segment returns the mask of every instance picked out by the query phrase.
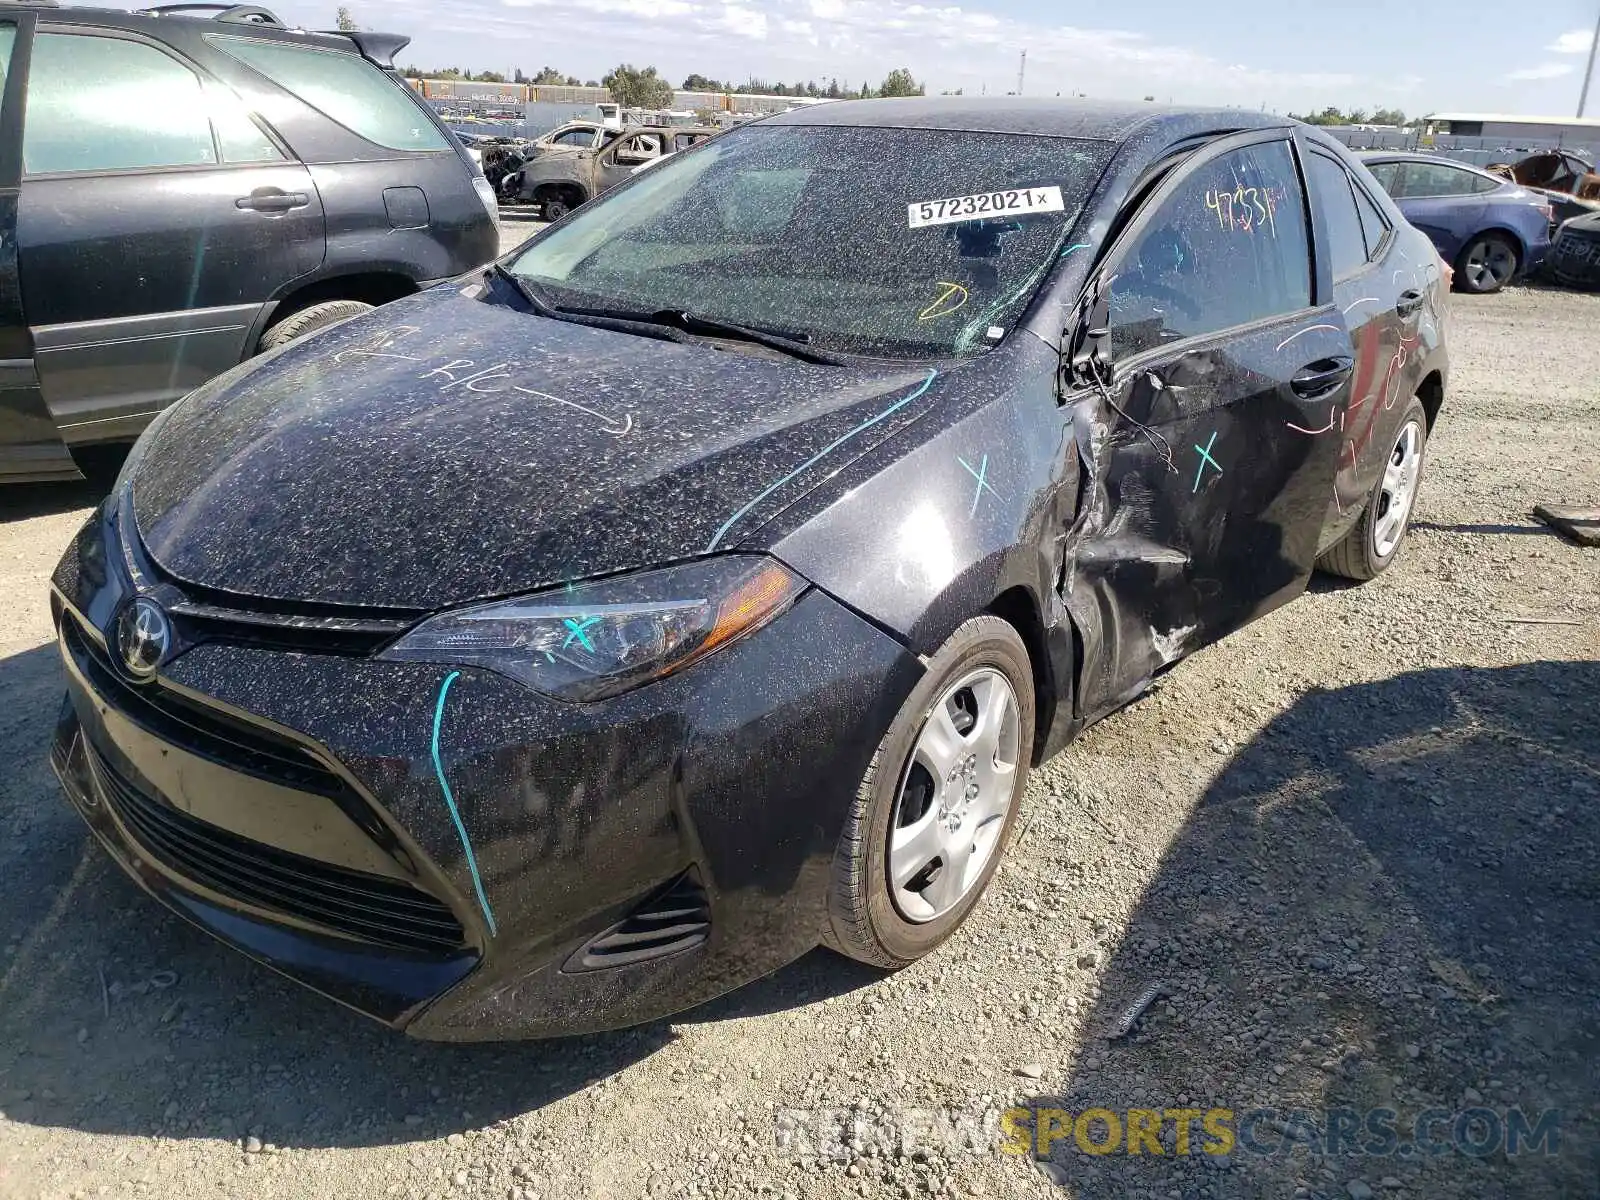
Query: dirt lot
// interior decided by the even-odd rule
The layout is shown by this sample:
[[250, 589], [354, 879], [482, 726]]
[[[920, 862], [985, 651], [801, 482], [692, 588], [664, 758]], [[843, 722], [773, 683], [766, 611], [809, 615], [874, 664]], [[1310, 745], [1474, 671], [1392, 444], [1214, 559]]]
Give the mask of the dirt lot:
[[[13, 489], [0, 500], [0, 688], [0, 1197], [655, 1197], [1040, 1196], [1473, 1198], [1592, 1195], [1600, 1170], [1600, 725], [1600, 551], [1572, 547], [1529, 520], [1535, 502], [1600, 503], [1600, 298], [1523, 288], [1455, 305], [1453, 379], [1406, 557], [1384, 579], [1358, 588], [1317, 581], [1310, 595], [1196, 657], [1035, 775], [1007, 866], [965, 930], [923, 964], [886, 978], [822, 953], [668, 1025], [556, 1043], [460, 1048], [412, 1044], [283, 982], [158, 910], [113, 871], [60, 800], [44, 760], [60, 691], [44, 588], [58, 554], [98, 495], [95, 486]], [[1097, 1156], [1057, 1143], [1054, 1173], [998, 1151], [996, 1110], [1035, 1096], [1068, 1109], [1188, 1108], [1275, 1109], [1229, 1154]], [[1331, 1109], [1394, 1109], [1402, 1138], [1423, 1109], [1560, 1110], [1557, 1154], [1316, 1155], [1295, 1129], [1332, 1133]], [[1105, 1038], [1140, 992], [1163, 988], [1130, 1039]]]

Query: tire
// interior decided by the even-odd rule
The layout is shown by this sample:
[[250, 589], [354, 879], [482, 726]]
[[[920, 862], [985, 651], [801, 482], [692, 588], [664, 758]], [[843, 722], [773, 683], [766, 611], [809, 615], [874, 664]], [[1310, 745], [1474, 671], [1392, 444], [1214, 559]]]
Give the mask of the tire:
[[1474, 238], [1464, 247], [1456, 262], [1455, 277], [1457, 287], [1464, 292], [1472, 294], [1491, 294], [1498, 291], [1515, 278], [1521, 266], [1521, 256], [1515, 244], [1506, 236], [1496, 233], [1486, 233]]
[[371, 312], [375, 306], [362, 302], [350, 300], [334, 300], [314, 304], [298, 311], [270, 327], [263, 334], [256, 349], [258, 353], [278, 348], [292, 341], [335, 324]]
[[[1405, 410], [1396, 439], [1391, 448], [1384, 471], [1366, 501], [1361, 516], [1343, 539], [1317, 559], [1317, 567], [1325, 572], [1359, 581], [1371, 580], [1396, 562], [1409, 525], [1425, 466], [1428, 422], [1421, 400], [1413, 397]], [[1403, 496], [1395, 494], [1396, 471], [1404, 471], [1408, 483]], [[1397, 499], [1405, 504], [1396, 528], [1391, 519]], [[1397, 461], [1397, 455], [1404, 455], [1405, 461]]]
[[[980, 616], [966, 622], [941, 646], [875, 751], [859, 787], [835, 854], [823, 943], [850, 958], [879, 967], [900, 968], [928, 954], [960, 926], [991, 881], [1009, 839], [1027, 781], [1035, 722], [1033, 678], [1027, 649], [1013, 626], [996, 616]], [[947, 840], [954, 852], [984, 857], [948, 874], [941, 855], [898, 888], [890, 871], [942, 847]], [[958, 732], [953, 773], [942, 772], [944, 788], [934, 779], [922, 735], [929, 730], [932, 746], [940, 742], [935, 727]], [[1009, 770], [991, 769], [980, 758], [995, 764], [1011, 759]], [[953, 724], [941, 724], [935, 716], [940, 705]], [[896, 830], [905, 846], [896, 848], [891, 839]], [[990, 729], [998, 734], [990, 757]], [[961, 735], [963, 716], [973, 721]]]
[[572, 210], [564, 197], [557, 196], [545, 199], [541, 202], [543, 219], [548, 222], [560, 221]]

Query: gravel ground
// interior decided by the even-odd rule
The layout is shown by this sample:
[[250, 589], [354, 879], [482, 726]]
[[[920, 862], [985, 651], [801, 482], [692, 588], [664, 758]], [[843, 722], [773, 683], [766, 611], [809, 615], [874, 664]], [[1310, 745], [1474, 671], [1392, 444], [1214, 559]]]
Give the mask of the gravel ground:
[[[1310, 595], [1194, 658], [1035, 775], [1007, 864], [967, 927], [931, 959], [887, 978], [818, 951], [787, 970], [669, 1024], [562, 1042], [460, 1048], [412, 1044], [283, 982], [158, 910], [115, 873], [62, 803], [44, 761], [60, 688], [44, 590], [53, 562], [98, 495], [97, 486], [16, 488], [0, 499], [0, 829], [0, 1197], [173, 1197], [786, 1197], [803, 1200], [856, 1196], [1472, 1197], [1592, 1195], [1596, 1177], [1600, 970], [1600, 552], [1566, 544], [1528, 518], [1535, 502], [1600, 503], [1597, 457], [1600, 297], [1522, 288], [1454, 304], [1454, 375], [1406, 555], [1384, 579], [1356, 588], [1317, 580]], [[1297, 1110], [1393, 1108], [1404, 1124], [1423, 1109], [1561, 1110], [1559, 1154], [1363, 1157], [1309, 1152], [1094, 1156], [1057, 1147], [1048, 1169], [997, 1151], [997, 1109], [1036, 1096], [1070, 1110], [1174, 1107]], [[1162, 990], [1128, 1038], [1107, 1041], [1127, 1006], [1157, 984]], [[1261, 1142], [1288, 1147], [1292, 1120], [1262, 1127]]]

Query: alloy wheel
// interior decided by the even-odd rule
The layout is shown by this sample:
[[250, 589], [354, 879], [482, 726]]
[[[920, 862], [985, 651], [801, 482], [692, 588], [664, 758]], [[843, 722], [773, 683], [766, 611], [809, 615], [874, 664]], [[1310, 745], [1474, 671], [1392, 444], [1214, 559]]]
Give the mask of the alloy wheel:
[[1503, 286], [1511, 280], [1516, 268], [1516, 255], [1512, 247], [1497, 238], [1485, 238], [1473, 243], [1469, 248], [1464, 260], [1464, 270], [1473, 288], [1479, 291], [1489, 291]]
[[926, 923], [948, 913], [971, 891], [995, 853], [1013, 803], [1018, 768], [1020, 715], [1016, 696], [1006, 676], [994, 668], [982, 668], [965, 675], [946, 688], [928, 714], [903, 773], [891, 826], [888, 850], [889, 885], [896, 908], [909, 922]]

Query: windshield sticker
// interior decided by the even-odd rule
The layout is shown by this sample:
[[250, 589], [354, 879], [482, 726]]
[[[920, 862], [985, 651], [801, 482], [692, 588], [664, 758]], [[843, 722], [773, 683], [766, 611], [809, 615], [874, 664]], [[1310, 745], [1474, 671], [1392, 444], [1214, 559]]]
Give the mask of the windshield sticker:
[[993, 192], [910, 203], [908, 207], [909, 227], [913, 229], [960, 222], [998, 215], [1007, 216], [1041, 212], [1064, 212], [1063, 197], [1059, 186], [1037, 188], [1007, 189]]
[[963, 285], [947, 281], [937, 281], [938, 286], [943, 290], [939, 296], [919, 313], [918, 321], [926, 321], [950, 315], [964, 307], [969, 297], [968, 289]]

